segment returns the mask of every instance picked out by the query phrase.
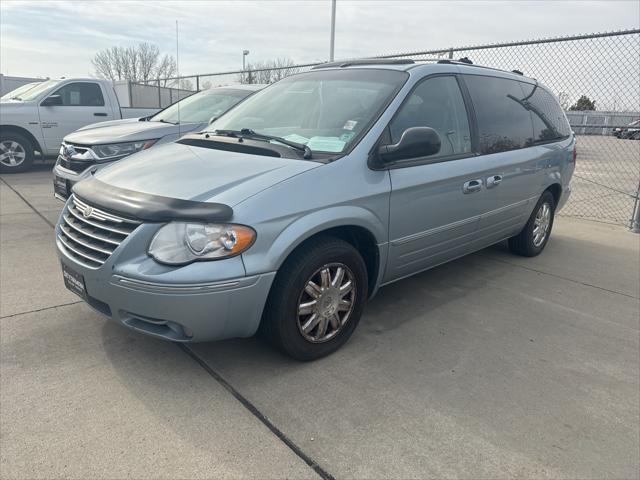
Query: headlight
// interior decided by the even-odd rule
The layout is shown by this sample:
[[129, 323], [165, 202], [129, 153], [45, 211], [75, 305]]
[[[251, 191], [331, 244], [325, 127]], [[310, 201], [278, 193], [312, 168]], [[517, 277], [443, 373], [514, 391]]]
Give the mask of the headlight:
[[154, 139], [152, 140], [145, 140], [136, 142], [132, 142], [113, 144], [98, 145], [91, 147], [99, 158], [106, 158], [126, 156], [150, 147], [158, 140]]
[[174, 265], [186, 264], [198, 260], [214, 260], [238, 255], [248, 249], [255, 242], [256, 234], [252, 228], [246, 226], [230, 224], [211, 224], [172, 222], [162, 227], [154, 236], [148, 248], [149, 255], [159, 262]]

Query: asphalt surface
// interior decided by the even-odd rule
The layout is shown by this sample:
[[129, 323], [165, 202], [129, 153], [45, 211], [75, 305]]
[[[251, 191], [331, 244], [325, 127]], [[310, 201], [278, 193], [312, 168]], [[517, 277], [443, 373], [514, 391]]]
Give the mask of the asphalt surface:
[[515, 258], [501, 244], [383, 289], [367, 308], [352, 340], [336, 354], [313, 363], [295, 363], [254, 338], [182, 347], [139, 335], [100, 317], [64, 288], [54, 248], [53, 227], [62, 205], [53, 198], [49, 166], [30, 173], [0, 177], [0, 478], [475, 478], [638, 478], [640, 474], [640, 237], [621, 227], [560, 217], [544, 254], [534, 259]]

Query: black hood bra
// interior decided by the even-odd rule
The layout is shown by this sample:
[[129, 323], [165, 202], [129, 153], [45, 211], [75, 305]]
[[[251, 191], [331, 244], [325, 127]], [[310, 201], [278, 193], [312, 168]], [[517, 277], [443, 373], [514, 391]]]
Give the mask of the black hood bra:
[[76, 184], [72, 189], [75, 196], [91, 205], [109, 212], [134, 219], [151, 222], [164, 222], [181, 220], [185, 221], [222, 222], [230, 220], [233, 215], [233, 210], [230, 206], [223, 204], [178, 199], [139, 192], [106, 184], [92, 176]]

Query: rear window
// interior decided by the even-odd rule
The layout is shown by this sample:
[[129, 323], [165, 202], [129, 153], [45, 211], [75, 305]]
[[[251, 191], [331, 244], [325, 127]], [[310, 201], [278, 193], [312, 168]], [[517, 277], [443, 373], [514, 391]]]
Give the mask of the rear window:
[[534, 142], [544, 142], [564, 138], [570, 135], [571, 129], [563, 111], [554, 97], [547, 91], [539, 86], [520, 82], [525, 94], [524, 100], [528, 105], [531, 114], [533, 125], [533, 136]]
[[497, 153], [526, 147], [532, 144], [532, 120], [529, 112], [522, 100], [524, 95], [519, 82], [501, 78], [471, 75], [465, 75], [465, 80], [472, 98], [477, 119], [480, 151], [483, 154]]

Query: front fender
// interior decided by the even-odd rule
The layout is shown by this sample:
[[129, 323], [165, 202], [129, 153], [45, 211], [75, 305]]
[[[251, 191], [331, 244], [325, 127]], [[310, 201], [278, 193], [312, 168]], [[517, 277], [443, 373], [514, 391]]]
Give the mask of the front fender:
[[[243, 257], [248, 275], [278, 270], [293, 250], [310, 237], [327, 230], [338, 227], [356, 226], [367, 230], [373, 237], [377, 245], [381, 267], [386, 264], [386, 258], [388, 239], [385, 223], [370, 210], [360, 206], [335, 206], [305, 214], [294, 219], [280, 229], [278, 233], [271, 237], [268, 232], [271, 228], [258, 229], [267, 232], [261, 240], [260, 230], [257, 242]], [[384, 269], [379, 268], [380, 272]]]

